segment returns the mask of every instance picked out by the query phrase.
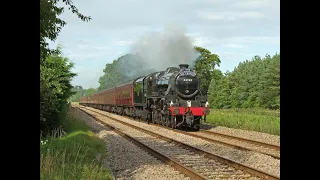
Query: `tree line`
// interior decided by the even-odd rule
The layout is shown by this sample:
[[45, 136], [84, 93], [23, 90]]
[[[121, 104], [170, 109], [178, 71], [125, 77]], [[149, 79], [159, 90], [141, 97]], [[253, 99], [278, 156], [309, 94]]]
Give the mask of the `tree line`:
[[219, 70], [214, 70], [213, 76], [210, 85], [208, 92], [209, 101], [212, 106], [216, 108], [251, 108], [256, 107], [272, 109], [280, 109], [280, 54], [276, 53], [274, 56], [267, 55], [263, 58], [257, 56], [253, 57], [251, 61], [247, 60], [241, 63], [231, 72], [227, 72], [224, 74]]
[[76, 86], [72, 89], [73, 95], [67, 100], [70, 102], [79, 102], [80, 98], [84, 96], [89, 96], [95, 93], [96, 91], [97, 93], [97, 89], [93, 88], [83, 89], [82, 86]]

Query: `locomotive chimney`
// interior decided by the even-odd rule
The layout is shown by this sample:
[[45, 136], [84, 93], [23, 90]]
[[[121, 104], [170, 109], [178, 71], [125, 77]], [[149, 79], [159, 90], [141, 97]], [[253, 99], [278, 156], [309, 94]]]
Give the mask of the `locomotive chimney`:
[[180, 69], [186, 69], [190, 66], [187, 64], [181, 64], [179, 65]]

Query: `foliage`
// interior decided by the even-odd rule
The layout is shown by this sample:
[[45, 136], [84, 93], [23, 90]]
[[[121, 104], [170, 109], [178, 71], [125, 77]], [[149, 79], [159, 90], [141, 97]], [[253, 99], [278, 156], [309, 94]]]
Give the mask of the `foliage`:
[[67, 103], [67, 99], [73, 94], [72, 89], [71, 80], [76, 74], [71, 72], [71, 68], [73, 67], [73, 63], [70, 63], [67, 58], [62, 57], [58, 52], [60, 52], [60, 46], [55, 53], [47, 57], [46, 61], [43, 62], [40, 66], [40, 127], [40, 131], [48, 132], [60, 125], [59, 119], [63, 116], [65, 106]]
[[212, 107], [219, 108], [244, 108], [259, 107], [273, 109], [280, 109], [280, 54], [276, 54], [273, 56], [267, 55], [263, 58], [256, 56], [250, 61], [241, 62], [234, 70], [233, 72], [227, 72], [224, 76], [219, 70], [213, 71], [215, 72], [209, 88], [209, 101]]
[[[55, 41], [62, 27], [66, 25], [66, 22], [57, 17], [62, 14], [65, 7], [57, 7], [59, 0], [40, 0], [40, 132], [50, 132], [50, 130], [60, 125], [60, 120], [64, 115], [63, 109], [66, 104], [67, 100], [73, 94], [72, 87], [70, 83], [72, 78], [76, 75], [69, 70], [73, 67], [73, 63], [69, 63], [67, 59], [61, 56], [61, 47], [59, 47], [55, 50], [50, 49], [48, 46], [47, 40]], [[61, 0], [67, 7], [83, 21], [88, 21], [92, 19], [81, 14], [73, 4], [71, 0]]]
[[79, 102], [80, 99], [84, 94], [86, 90], [81, 87], [83, 86], [73, 86], [75, 87], [71, 90], [75, 93], [67, 100], [70, 102]]
[[269, 110], [258, 108], [250, 108], [248, 109], [211, 109], [211, 113], [207, 117], [207, 123], [216, 125], [217, 126], [225, 126], [225, 127], [249, 130], [266, 133], [276, 135], [280, 135], [280, 110]]
[[90, 88], [86, 90], [81, 88], [83, 87], [80, 86], [75, 86], [79, 88], [74, 88], [73, 91], [74, 92], [76, 93], [74, 94], [70, 97], [68, 101], [71, 102], [79, 102], [80, 98], [84, 96], [89, 96], [95, 93], [96, 91], [97, 93], [97, 89], [93, 88]]
[[98, 89], [99, 91], [105, 89], [110, 88], [122, 82], [128, 81], [151, 72], [153, 70], [149, 69], [141, 70], [141, 67], [144, 65], [140, 63], [144, 62], [138, 58], [142, 58], [139, 55], [127, 54], [126, 55], [119, 57], [116, 61], [115, 59], [112, 63], [108, 63], [103, 71], [104, 73], [99, 79], [99, 83], [100, 85]]
[[[73, 113], [62, 121], [64, 131], [60, 130], [55, 131], [52, 136], [47, 136], [46, 139], [40, 137], [40, 179], [111, 179], [109, 170], [105, 169], [102, 163], [105, 156], [104, 142], [95, 135], [83, 121], [76, 119]], [[100, 154], [100, 157], [96, 156]]]
[[[48, 48], [48, 43], [45, 41], [48, 39], [52, 41], [56, 40], [56, 39], [62, 28], [62, 27], [66, 25], [66, 22], [59, 18], [57, 17], [60, 15], [64, 12], [64, 7], [58, 7], [57, 4], [60, 0], [40, 0], [40, 62], [45, 60], [47, 56], [48, 55], [53, 52], [53, 51]], [[68, 8], [70, 10], [79, 17], [82, 21], [87, 21], [91, 20], [91, 17], [88, 17], [81, 14], [78, 10], [73, 4], [71, 0], [62, 0], [62, 1]]]
[[93, 88], [90, 88], [86, 90], [83, 96], [89, 96], [95, 93], [96, 91], [97, 93], [97, 90]]
[[210, 83], [213, 75], [213, 71], [216, 65], [220, 66], [221, 61], [220, 60], [219, 56], [215, 54], [213, 54], [208, 50], [204, 48], [196, 46], [194, 47], [200, 54], [200, 55], [195, 62], [194, 69], [197, 73], [201, 80], [200, 89], [203, 94], [207, 94]]

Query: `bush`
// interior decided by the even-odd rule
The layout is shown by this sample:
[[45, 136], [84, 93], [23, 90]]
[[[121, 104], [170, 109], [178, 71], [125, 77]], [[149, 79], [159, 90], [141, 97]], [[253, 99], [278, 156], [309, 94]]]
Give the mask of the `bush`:
[[65, 110], [67, 103], [67, 99], [73, 94], [72, 89], [71, 80], [76, 74], [71, 72], [71, 68], [73, 67], [73, 64], [68, 62], [68, 59], [61, 56], [60, 53], [60, 47], [58, 47], [56, 53], [47, 57], [47, 59], [40, 64], [40, 132], [46, 134], [54, 129], [58, 128], [61, 124], [61, 119], [65, 118]]

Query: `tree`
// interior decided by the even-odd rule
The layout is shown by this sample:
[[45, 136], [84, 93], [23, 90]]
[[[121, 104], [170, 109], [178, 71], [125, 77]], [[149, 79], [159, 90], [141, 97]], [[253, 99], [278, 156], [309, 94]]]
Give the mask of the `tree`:
[[86, 90], [83, 96], [89, 96], [95, 93], [96, 91], [97, 93], [97, 90], [93, 88], [90, 88]]
[[[73, 87], [70, 83], [72, 79], [76, 74], [71, 72], [72, 66], [73, 68], [73, 63], [70, 63], [67, 58], [62, 57], [59, 53], [55, 53], [47, 57], [40, 68], [41, 73], [40, 74], [40, 130], [47, 132], [60, 125], [59, 117], [63, 111], [69, 97], [75, 93], [71, 91]], [[56, 52], [60, 52], [59, 47]]]
[[[70, 69], [74, 64], [68, 62], [68, 59], [61, 56], [61, 46], [54, 50], [48, 48], [47, 40], [55, 41], [62, 27], [66, 25], [66, 22], [57, 17], [64, 11], [64, 7], [57, 7], [58, 0], [40, 0], [40, 132], [46, 133], [59, 126], [61, 117], [65, 115], [63, 111], [67, 101], [74, 93], [72, 90], [71, 79], [77, 74], [71, 73]], [[62, 0], [63, 3], [75, 14], [83, 21], [88, 21], [92, 18], [82, 15], [74, 5], [71, 0]]]
[[74, 89], [73, 87], [72, 92], [76, 93], [72, 95], [68, 100], [70, 102], [79, 102], [80, 99], [84, 94], [86, 90], [81, 87], [83, 86], [74, 86]]
[[103, 71], [104, 73], [99, 79], [99, 85], [100, 83], [98, 90], [103, 90], [111, 87], [115, 85], [119, 82], [119, 80], [123, 79], [123, 75], [115, 68], [116, 66], [117, 60], [114, 60], [112, 64], [108, 63]]
[[200, 78], [201, 82], [200, 89], [202, 92], [202, 93], [207, 94], [210, 83], [212, 78], [213, 72], [214, 69], [217, 64], [219, 67], [221, 62], [219, 56], [215, 54], [212, 54], [210, 51], [206, 49], [201, 47], [195, 46], [195, 50], [199, 52], [200, 54], [195, 63], [194, 69], [197, 73]]
[[224, 78], [223, 74], [220, 70], [216, 69], [214, 69], [212, 74], [212, 78], [208, 89], [208, 99], [210, 106], [215, 107], [212, 105], [216, 105], [216, 101], [218, 97], [219, 93], [219, 86], [221, 83], [220, 81]]
[[140, 68], [143, 66], [143, 62], [144, 62], [139, 55], [127, 54], [125, 55], [120, 57], [116, 60], [115, 60], [111, 63], [106, 64], [104, 71], [103, 69], [104, 74], [99, 78], [99, 85], [98, 91], [112, 87], [118, 84], [119, 83], [134, 79], [135, 78], [145, 75], [152, 72], [152, 69], [144, 68]]
[[222, 78], [221, 75], [217, 70], [212, 77], [212, 78], [208, 94], [209, 94], [209, 101], [212, 107], [219, 108], [243, 108], [260, 107], [274, 109], [280, 109], [280, 54], [276, 54], [273, 56], [267, 55], [263, 58], [257, 56], [253, 57], [251, 61], [246, 60], [246, 61], [240, 63], [232, 72], [227, 72]]
[[264, 72], [261, 78], [261, 92], [258, 97], [263, 107], [273, 109], [280, 109], [280, 54], [276, 54], [272, 57], [271, 57], [267, 54], [265, 61]]
[[[59, 18], [57, 17], [64, 11], [64, 7], [57, 7], [57, 2], [58, 4], [59, 0], [40, 0], [40, 61], [45, 60], [46, 56], [53, 52], [53, 50], [48, 49], [48, 43], [45, 41], [48, 39], [52, 41], [55, 41], [58, 35], [62, 28], [62, 27], [66, 25], [66, 22]], [[82, 21], [87, 21], [91, 20], [91, 17], [88, 17], [81, 14], [78, 10], [73, 4], [71, 0], [62, 0], [63, 3], [65, 3], [69, 10], [70, 10], [79, 17]]]

